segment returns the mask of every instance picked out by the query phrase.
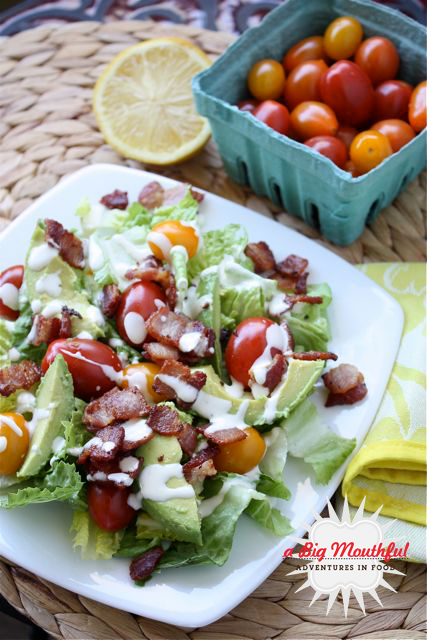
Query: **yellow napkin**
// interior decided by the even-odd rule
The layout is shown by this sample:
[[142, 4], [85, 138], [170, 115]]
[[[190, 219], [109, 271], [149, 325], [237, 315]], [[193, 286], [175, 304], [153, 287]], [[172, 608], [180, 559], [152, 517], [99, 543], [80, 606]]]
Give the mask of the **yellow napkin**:
[[[405, 316], [404, 330], [396, 360], [386, 391], [373, 425], [360, 450], [349, 464], [342, 485], [342, 495], [347, 494], [350, 505], [359, 506], [366, 495], [365, 509], [373, 513], [382, 505], [381, 514], [420, 525], [427, 524], [426, 495], [426, 394], [425, 305], [426, 273], [424, 264], [412, 263], [360, 265], [360, 269], [393, 296], [402, 306]], [[416, 533], [414, 542], [419, 543], [420, 530], [426, 532], [424, 528], [411, 525], [412, 533]], [[419, 560], [425, 559], [425, 548], [416, 555]], [[408, 537], [408, 530], [399, 534]]]

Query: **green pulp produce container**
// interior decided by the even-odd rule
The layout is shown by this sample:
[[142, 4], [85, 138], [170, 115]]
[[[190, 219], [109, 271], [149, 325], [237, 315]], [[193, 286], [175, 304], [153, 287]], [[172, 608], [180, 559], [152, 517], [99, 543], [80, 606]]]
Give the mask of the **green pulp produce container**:
[[426, 61], [426, 29], [420, 24], [398, 12], [367, 0], [287, 0], [267, 15], [260, 25], [245, 32], [211, 67], [193, 79], [193, 90], [198, 111], [209, 119], [213, 136], [218, 146], [227, 172], [237, 182], [250, 185], [256, 193], [267, 196], [320, 231], [329, 240], [339, 245], [348, 245], [359, 237], [367, 223], [372, 221], [426, 165], [426, 128], [398, 152], [390, 156], [380, 165], [365, 175], [355, 178], [310, 148], [276, 132], [248, 113], [239, 110], [236, 103], [248, 95], [246, 77], [252, 65], [261, 58], [274, 58], [281, 61], [284, 53], [298, 41], [311, 35], [323, 34], [328, 23], [340, 15], [354, 15], [363, 25], [365, 37], [380, 35], [387, 37], [397, 46], [401, 62], [398, 77], [414, 85], [427, 78]]

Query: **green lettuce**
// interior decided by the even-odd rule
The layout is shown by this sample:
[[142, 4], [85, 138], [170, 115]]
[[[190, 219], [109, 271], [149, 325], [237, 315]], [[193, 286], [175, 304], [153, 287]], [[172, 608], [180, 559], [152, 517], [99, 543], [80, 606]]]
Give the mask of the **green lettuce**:
[[221, 309], [220, 292], [219, 275], [217, 271], [206, 273], [201, 273], [196, 290], [196, 294], [199, 299], [205, 298], [209, 304], [200, 313], [196, 318], [209, 328], [213, 329], [215, 336], [213, 364], [215, 369], [219, 376], [224, 379], [225, 369], [222, 359], [222, 350], [220, 338], [222, 325], [221, 320]]
[[270, 501], [266, 497], [262, 500], [252, 499], [244, 512], [248, 515], [264, 528], [268, 530], [275, 535], [283, 538], [294, 530], [287, 517], [282, 514], [279, 510], [271, 506]]
[[232, 256], [237, 263], [250, 270], [253, 270], [253, 262], [243, 253], [248, 241], [246, 230], [238, 224], [230, 224], [219, 230], [208, 231], [202, 235], [203, 242], [201, 247], [196, 255], [190, 259], [188, 267], [190, 278], [193, 278], [200, 274], [203, 270], [221, 263], [225, 256]]
[[119, 549], [124, 534], [123, 530], [116, 532], [108, 532], [99, 528], [93, 521], [90, 516], [88, 511], [80, 510], [76, 510], [73, 514], [72, 524], [70, 530], [73, 541], [73, 548], [80, 550], [82, 557], [86, 559], [92, 559], [96, 558], [105, 559], [109, 559], [113, 557]]
[[9, 354], [9, 350], [12, 344], [12, 332], [4, 320], [0, 319], [0, 354], [1, 366], [5, 366], [10, 364]]
[[143, 554], [146, 551], [155, 546], [158, 546], [161, 542], [161, 537], [143, 538], [137, 537], [137, 530], [135, 526], [127, 528], [120, 542], [120, 546], [114, 555], [117, 557], [133, 558]]
[[324, 301], [320, 304], [316, 304], [300, 303], [294, 306], [290, 313], [286, 315], [286, 319], [294, 337], [295, 343], [300, 348], [304, 350], [327, 351], [328, 345], [331, 335], [327, 313], [327, 309], [330, 304], [332, 297], [331, 291], [329, 287], [326, 283], [315, 285], [309, 285], [307, 289], [308, 296], [321, 296]]
[[267, 446], [263, 457], [259, 464], [261, 474], [257, 484], [257, 490], [270, 496], [285, 499], [289, 499], [290, 495], [290, 491], [285, 485], [283, 479], [283, 473], [285, 466], [287, 454], [287, 440], [285, 431], [279, 427], [275, 427], [265, 435], [264, 439]]
[[[189, 185], [185, 185], [185, 187], [182, 198], [178, 203], [162, 206], [156, 209], [152, 212], [152, 216], [150, 226], [153, 226], [161, 222], [172, 219], [181, 220], [188, 222], [193, 222], [196, 220], [199, 206], [199, 203], [194, 199]], [[177, 189], [182, 187], [178, 186]]]

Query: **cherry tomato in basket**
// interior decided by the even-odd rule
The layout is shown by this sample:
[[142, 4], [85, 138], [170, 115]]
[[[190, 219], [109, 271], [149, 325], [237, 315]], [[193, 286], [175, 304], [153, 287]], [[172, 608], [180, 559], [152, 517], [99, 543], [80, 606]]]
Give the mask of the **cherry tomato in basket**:
[[128, 286], [123, 293], [121, 299], [115, 318], [118, 332], [123, 340], [135, 347], [140, 348], [146, 339], [147, 333], [145, 322], [152, 313], [166, 303], [166, 297], [162, 288], [158, 285], [150, 281], [138, 281]]
[[111, 347], [95, 340], [79, 338], [59, 339], [50, 343], [41, 365], [44, 374], [59, 353], [63, 356], [73, 380], [75, 394], [85, 400], [100, 396], [113, 388], [116, 382], [116, 372], [121, 371], [122, 367], [119, 357]]
[[408, 120], [408, 109], [412, 91], [412, 87], [407, 83], [400, 80], [390, 80], [382, 83], [376, 87], [374, 94], [374, 116], [376, 120], [395, 118], [404, 120]]
[[292, 128], [295, 132], [302, 140], [306, 140], [315, 136], [324, 135], [335, 135], [338, 128], [338, 122], [334, 112], [329, 106], [323, 103], [315, 101], [307, 101], [300, 104], [291, 112], [290, 119]]
[[136, 387], [142, 392], [146, 400], [151, 403], [165, 400], [162, 396], [155, 392], [153, 388], [154, 377], [160, 372], [160, 366], [154, 363], [148, 362], [134, 363], [130, 365], [123, 370], [123, 380], [121, 384], [122, 388]]
[[165, 260], [169, 258], [171, 248], [178, 245], [182, 246], [186, 249], [189, 258], [193, 257], [197, 251], [199, 243], [199, 238], [195, 228], [179, 220], [166, 220], [155, 225], [149, 233], [147, 237], [147, 241], [155, 257], [161, 260]]
[[307, 60], [326, 59], [324, 48], [324, 40], [322, 36], [311, 36], [300, 41], [290, 48], [284, 56], [283, 61], [283, 65], [286, 72], [289, 72], [298, 65]]
[[363, 35], [363, 29], [361, 24], [356, 18], [349, 16], [341, 16], [332, 21], [327, 28], [324, 35], [324, 46], [326, 54], [333, 60], [338, 60], [350, 58], [355, 52], [361, 43]]
[[378, 131], [387, 137], [392, 148], [393, 152], [397, 152], [402, 147], [412, 140], [415, 136], [415, 133], [411, 126], [405, 121], [397, 119], [386, 119], [373, 124], [372, 129]]
[[253, 113], [254, 116], [281, 134], [286, 135], [289, 128], [289, 111], [284, 105], [274, 100], [265, 100], [257, 107]]
[[282, 95], [285, 83], [285, 73], [282, 65], [278, 61], [271, 59], [263, 59], [255, 63], [248, 74], [248, 87], [252, 95], [259, 100], [265, 100], [269, 99], [276, 100]]
[[243, 100], [242, 100], [237, 103], [238, 108], [243, 111], [253, 112], [259, 104], [259, 101], [255, 99], [248, 98]]
[[332, 108], [341, 124], [356, 126], [368, 120], [372, 113], [374, 100], [374, 93], [370, 79], [362, 69], [349, 60], [341, 60], [332, 65], [323, 75], [320, 82], [320, 90], [323, 101]]
[[368, 130], [358, 134], [353, 141], [350, 148], [350, 159], [353, 163], [357, 171], [361, 174], [367, 173], [381, 163], [387, 157], [392, 154], [392, 148], [386, 136], [378, 131]]
[[10, 412], [0, 414], [0, 475], [8, 475], [16, 473], [22, 465], [29, 447], [29, 435], [24, 416], [18, 413]]
[[335, 136], [343, 142], [347, 150], [350, 148], [351, 143], [358, 132], [355, 128], [349, 126], [343, 125], [338, 128], [338, 130]]
[[316, 136], [306, 141], [305, 144], [331, 160], [335, 164], [341, 168], [343, 168], [348, 158], [346, 146], [343, 141], [333, 136]]
[[24, 272], [24, 267], [21, 265], [15, 265], [4, 270], [0, 275], [0, 317], [10, 321], [13, 321], [17, 319], [19, 315], [18, 306], [18, 291], [22, 285]]
[[357, 50], [355, 56], [355, 62], [370, 78], [374, 87], [385, 81], [395, 78], [399, 67], [400, 61], [398, 52], [394, 44], [389, 39], [379, 36], [374, 36], [363, 41]]
[[221, 445], [219, 453], [215, 456], [213, 460], [215, 468], [219, 471], [244, 474], [256, 467], [263, 456], [265, 452], [266, 447], [264, 439], [255, 428], [249, 427], [244, 430], [247, 436], [245, 439], [226, 445]]
[[417, 86], [412, 93], [409, 106], [409, 122], [414, 130], [418, 133], [427, 126], [427, 79], [419, 84]]
[[312, 60], [301, 63], [290, 72], [286, 82], [284, 95], [286, 103], [289, 109], [293, 109], [302, 102], [307, 101], [320, 101], [320, 79], [322, 75], [328, 68], [326, 64], [323, 60]]
[[101, 529], [111, 532], [119, 531], [128, 525], [136, 515], [136, 511], [128, 505], [127, 501], [131, 490], [124, 488], [120, 488], [112, 484], [108, 484], [92, 482], [88, 482], [87, 496], [90, 515], [95, 522]]

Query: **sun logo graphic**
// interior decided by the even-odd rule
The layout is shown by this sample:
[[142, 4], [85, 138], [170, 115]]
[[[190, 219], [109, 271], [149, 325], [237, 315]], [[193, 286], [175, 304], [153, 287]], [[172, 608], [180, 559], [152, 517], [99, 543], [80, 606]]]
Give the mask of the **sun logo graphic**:
[[402, 538], [385, 539], [385, 531], [393, 524], [394, 520], [381, 527], [376, 520], [381, 508], [368, 518], [363, 518], [365, 498], [352, 521], [349, 510], [346, 496], [341, 521], [328, 500], [329, 518], [323, 518], [311, 508], [316, 520], [312, 526], [299, 522], [308, 532], [308, 540], [289, 536], [293, 540], [303, 545], [298, 554], [289, 549], [282, 555], [306, 559], [307, 563], [288, 574], [307, 573], [307, 580], [298, 591], [311, 586], [315, 592], [309, 607], [323, 594], [330, 594], [326, 612], [327, 616], [341, 589], [345, 616], [347, 617], [350, 596], [352, 590], [364, 614], [365, 610], [363, 592], [368, 593], [383, 607], [376, 590], [380, 585], [390, 590], [395, 591], [384, 579], [384, 574], [402, 574], [387, 563], [394, 558], [405, 558], [410, 543], [401, 548], [396, 547], [396, 542]]

